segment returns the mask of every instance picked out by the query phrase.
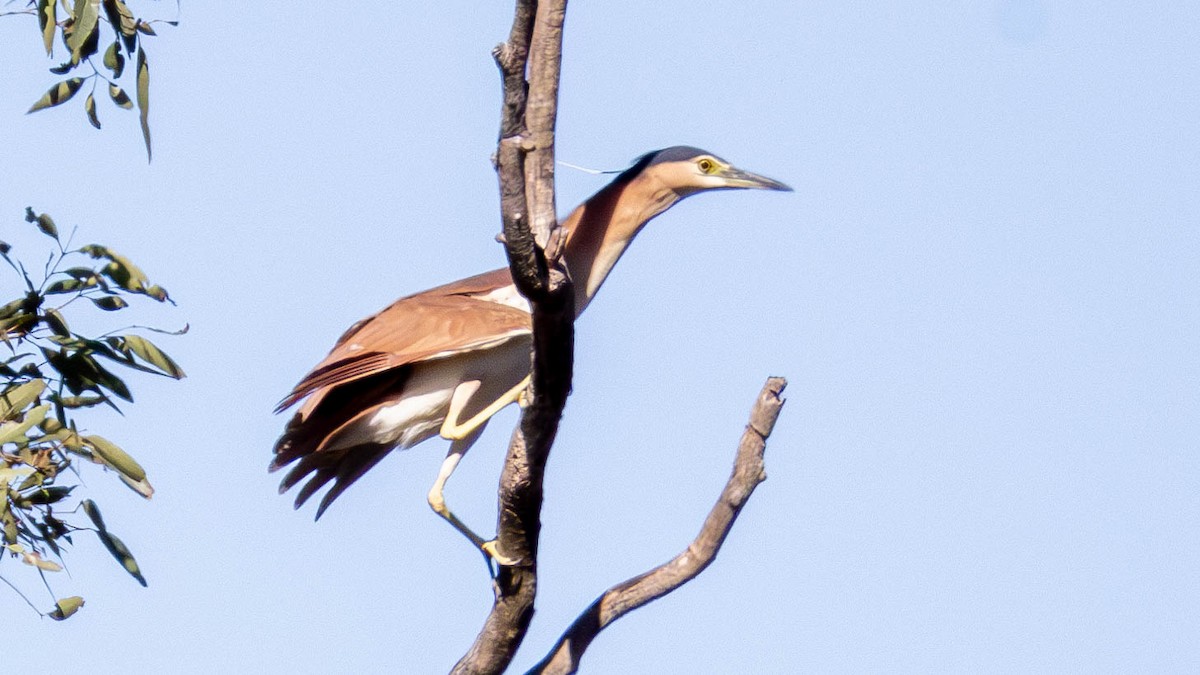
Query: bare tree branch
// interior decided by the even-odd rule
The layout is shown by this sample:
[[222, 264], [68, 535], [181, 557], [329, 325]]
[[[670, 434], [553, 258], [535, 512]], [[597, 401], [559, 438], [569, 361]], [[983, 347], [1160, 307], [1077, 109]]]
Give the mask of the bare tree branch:
[[780, 396], [786, 385], [786, 379], [773, 377], [767, 380], [751, 412], [750, 419], [739, 445], [732, 474], [717, 502], [707, 517], [699, 534], [686, 549], [670, 561], [650, 571], [610, 588], [588, 607], [565, 632], [551, 652], [529, 672], [541, 675], [561, 675], [576, 672], [582, 655], [595, 637], [606, 627], [625, 614], [673, 591], [700, 574], [714, 559], [738, 515], [758, 484], [765, 480], [764, 457], [765, 445], [784, 402]]
[[[495, 601], [483, 627], [469, 651], [456, 664], [452, 673], [500, 673], [508, 666], [525, 635], [531, 619], [536, 591], [536, 560], [542, 502], [544, 469], [571, 385], [573, 365], [574, 294], [569, 277], [557, 259], [557, 245], [552, 246], [548, 260], [545, 250], [557, 230], [554, 199], [553, 144], [566, 0], [518, 0], [509, 41], [493, 52], [503, 77], [505, 93], [496, 163], [500, 182], [505, 247], [516, 286], [531, 302], [533, 330], [532, 376], [529, 400], [511, 440], [500, 482], [496, 548], [501, 557], [516, 563], [500, 565], [494, 585]], [[530, 80], [524, 78], [528, 59]]]

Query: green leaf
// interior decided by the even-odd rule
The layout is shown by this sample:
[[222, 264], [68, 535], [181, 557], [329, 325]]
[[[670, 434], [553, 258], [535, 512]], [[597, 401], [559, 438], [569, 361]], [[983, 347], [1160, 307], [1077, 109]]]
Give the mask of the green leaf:
[[15, 516], [11, 510], [8, 499], [0, 499], [0, 521], [3, 525], [4, 537], [4, 541], [9, 544], [16, 544], [18, 539], [19, 532]]
[[56, 225], [51, 217], [46, 214], [42, 214], [37, 217], [37, 226], [46, 235], [58, 240], [58, 231]]
[[97, 533], [101, 541], [113, 556], [118, 560], [128, 573], [136, 579], [143, 587], [147, 586], [147, 582], [141, 573], [137, 561], [123, 542], [116, 536], [103, 529]]
[[149, 105], [149, 95], [150, 75], [144, 50], [139, 44], [137, 55], [137, 100], [140, 113], [140, 121], [148, 156], [148, 161], [152, 160], [151, 137], [148, 121]]
[[56, 336], [69, 336], [70, 332], [69, 328], [65, 321], [65, 319], [57, 309], [44, 309], [43, 323], [47, 325]]
[[89, 93], [85, 101], [85, 109], [89, 122], [97, 129], [101, 129], [101, 124], [98, 118], [96, 110], [96, 105], [93, 93]]
[[136, 24], [135, 28], [140, 32], [152, 36], [158, 35], [148, 23], [144, 22], [139, 19]]
[[25, 299], [21, 298], [10, 302], [0, 307], [0, 319], [7, 319], [12, 317], [25, 308]]
[[0, 445], [13, 442], [19, 443], [25, 440], [27, 431], [40, 424], [45, 418], [50, 408], [50, 404], [43, 404], [32, 409], [26, 413], [22, 421], [6, 422], [0, 425]]
[[57, 294], [72, 293], [87, 288], [87, 285], [79, 279], [70, 278], [68, 279], [61, 279], [50, 284], [43, 292], [48, 295]]
[[120, 86], [110, 83], [109, 88], [109, 94], [114, 103], [123, 109], [129, 109], [133, 107], [133, 103], [129, 97]]
[[181, 379], [186, 376], [183, 370], [168, 355], [147, 339], [136, 335], [124, 336], [126, 346], [135, 354], [143, 360], [159, 369], [162, 373], [175, 379]]
[[102, 459], [104, 463], [136, 482], [144, 480], [146, 476], [145, 470], [130, 455], [110, 441], [98, 435], [88, 435], [82, 437], [85, 443], [92, 448], [96, 456]]
[[45, 380], [37, 379], [7, 389], [0, 397], [0, 421], [15, 419], [25, 407], [37, 400], [47, 386]]
[[105, 311], [116, 311], [124, 308], [128, 306], [128, 302], [118, 296], [103, 296], [98, 298], [90, 298], [94, 305]]
[[27, 478], [36, 471], [31, 467], [4, 468], [0, 466], [0, 492], [3, 492], [2, 488], [6, 487], [10, 482], [18, 478]]
[[[77, 64], [83, 59], [95, 52], [95, 43], [98, 38], [98, 34], [99, 0], [76, 0], [73, 13], [74, 21], [71, 34], [68, 40], [68, 46], [72, 51], [71, 63]], [[89, 51], [89, 43], [92, 43]]]
[[[16, 489], [19, 492], [23, 492], [32, 488], [41, 486], [45, 483], [46, 475], [39, 471], [34, 471], [24, 479]], [[42, 442], [42, 438], [34, 442]], [[47, 418], [51, 419], [55, 418]]]
[[97, 276], [93, 269], [86, 267], [73, 267], [62, 271], [61, 273], [76, 279], [83, 280], [93, 279]]
[[31, 207], [26, 207], [25, 218], [26, 222], [35, 223], [40, 231], [58, 241], [58, 231], [55, 223], [51, 217], [47, 214], [36, 214]]
[[76, 77], [59, 83], [46, 92], [27, 112], [27, 114], [51, 107], [60, 105], [71, 99], [78, 91], [84, 82], [83, 78]]
[[146, 289], [146, 294], [151, 297], [160, 302], [168, 301], [174, 304], [171, 300], [165, 288], [157, 285], [152, 285]]
[[107, 531], [101, 512], [95, 502], [90, 499], [82, 501], [81, 506], [85, 513], [101, 533]]
[[29, 494], [22, 495], [31, 504], [40, 505], [53, 504], [67, 497], [76, 486], [50, 486], [48, 487], [41, 487]]
[[145, 273], [128, 259], [111, 249], [100, 245], [91, 244], [81, 247], [80, 251], [98, 259], [108, 259], [111, 263], [101, 268], [100, 273], [109, 278], [123, 289], [138, 293], [144, 293], [149, 280]]
[[102, 367], [93, 359], [88, 358], [90, 365], [93, 369], [92, 376], [93, 381], [100, 386], [105, 388], [124, 400], [131, 402], [133, 401], [131, 392], [121, 379]]
[[78, 610], [84, 606], [85, 602], [83, 598], [79, 596], [71, 596], [66, 598], [60, 599], [56, 603], [56, 608], [48, 614], [52, 618], [59, 621], [64, 620], [75, 614]]
[[57, 417], [49, 416], [40, 424], [43, 431], [48, 434], [54, 434], [65, 428], [62, 422], [57, 419]]
[[31, 314], [22, 314], [4, 320], [0, 320], [0, 338], [7, 343], [10, 338], [20, 338], [24, 337], [26, 332], [36, 323], [36, 316]]
[[136, 21], [132, 13], [125, 4], [123, 0], [103, 0], [103, 4], [113, 30], [126, 38], [126, 47], [132, 53], [134, 42], [136, 38]]
[[56, 16], [57, 0], [39, 0], [38, 5], [38, 13], [39, 25], [43, 39], [45, 48], [48, 56], [53, 54], [53, 40], [57, 24]]
[[131, 393], [123, 381], [101, 366], [89, 352], [79, 351], [69, 354], [64, 349], [57, 352], [43, 349], [43, 353], [52, 367], [61, 374], [64, 386], [73, 394], [80, 394], [85, 391], [94, 391], [100, 394], [99, 388], [104, 388], [126, 401], [133, 401]]
[[59, 398], [59, 402], [64, 408], [71, 409], [90, 407], [104, 403], [108, 401], [107, 397], [101, 396], [71, 396]]
[[[118, 39], [112, 43], [105, 52], [103, 62], [106, 67], [113, 71], [113, 79], [121, 78], [125, 64], [125, 58], [120, 49], [120, 43]], [[110, 93], [113, 86], [116, 86], [110, 84]]]

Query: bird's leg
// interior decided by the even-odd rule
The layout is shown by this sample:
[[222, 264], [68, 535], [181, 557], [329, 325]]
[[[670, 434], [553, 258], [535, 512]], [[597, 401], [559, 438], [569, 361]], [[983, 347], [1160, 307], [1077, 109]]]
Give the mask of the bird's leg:
[[453, 440], [465, 438], [487, 422], [490, 418], [507, 405], [517, 400], [528, 384], [530, 376], [526, 376], [519, 383], [465, 422], [459, 423], [458, 418], [468, 401], [479, 389], [481, 382], [477, 380], [472, 380], [459, 385], [453, 394], [447, 415], [440, 430], [440, 436]]
[[444, 487], [462, 457], [479, 436], [492, 416], [501, 409], [518, 398], [530, 380], [528, 376], [464, 423], [458, 423], [459, 418], [482, 384], [480, 380], [468, 380], [458, 385], [452, 395], [447, 414], [440, 431], [440, 435], [452, 441], [450, 450], [440, 469], [438, 477], [427, 496], [431, 508], [465, 536], [484, 553], [490, 571], [492, 571], [492, 561], [505, 565], [515, 565], [518, 561], [504, 556], [497, 550], [495, 540], [485, 540], [460, 521], [446, 506], [443, 495]]
[[499, 563], [511, 565], [515, 562], [500, 556], [495, 550], [494, 541], [486, 541], [456, 517], [445, 504], [444, 491], [446, 483], [457, 467], [462, 457], [481, 434], [486, 425], [486, 420], [483, 425], [476, 427], [467, 437], [452, 441], [450, 449], [440, 468], [439, 473], [427, 496], [429, 507], [467, 538], [484, 556], [491, 572], [493, 558]]
[[445, 504], [444, 495], [444, 490], [446, 483], [457, 467], [462, 457], [483, 430], [481, 426], [470, 437], [453, 441], [449, 451], [439, 470], [437, 477], [427, 496], [428, 502], [433, 511], [443, 518], [467, 538], [478, 548], [482, 549], [485, 540], [476, 534], [453, 514]]

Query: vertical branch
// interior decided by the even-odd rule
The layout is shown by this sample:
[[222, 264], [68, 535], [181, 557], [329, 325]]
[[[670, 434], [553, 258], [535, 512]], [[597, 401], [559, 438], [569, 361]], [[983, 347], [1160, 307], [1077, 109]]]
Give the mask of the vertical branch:
[[529, 142], [532, 148], [526, 167], [527, 194], [534, 235], [543, 248], [548, 248], [552, 231], [557, 227], [554, 188], [554, 146], [563, 33], [567, 0], [538, 2], [536, 17], [536, 24], [529, 51], [529, 66], [531, 87], [525, 116]]
[[504, 100], [496, 162], [500, 185], [504, 241], [514, 283], [531, 304], [533, 329], [532, 377], [527, 405], [513, 434], [500, 480], [496, 551], [506, 564], [501, 564], [494, 585], [495, 603], [473, 645], [453, 669], [452, 673], [500, 673], [509, 665], [531, 621], [536, 590], [536, 564], [544, 468], [570, 388], [573, 362], [574, 295], [569, 277], [556, 257], [556, 244], [548, 261], [545, 250], [557, 231], [554, 197], [553, 146], [566, 0], [517, 0], [510, 40], [493, 51], [504, 80]]

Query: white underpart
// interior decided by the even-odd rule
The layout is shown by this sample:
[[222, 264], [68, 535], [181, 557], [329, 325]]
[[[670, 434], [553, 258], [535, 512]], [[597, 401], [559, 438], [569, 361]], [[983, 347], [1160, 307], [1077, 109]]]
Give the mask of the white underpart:
[[450, 361], [440, 360], [416, 365], [405, 387], [405, 397], [396, 403], [382, 408], [364, 422], [348, 439], [338, 445], [353, 445], [364, 441], [385, 444], [393, 444], [403, 449], [436, 435], [444, 420], [455, 388], [461, 381], [462, 367]]

